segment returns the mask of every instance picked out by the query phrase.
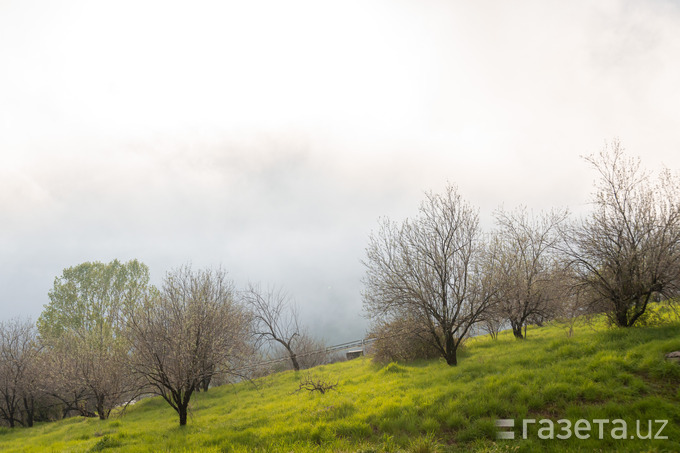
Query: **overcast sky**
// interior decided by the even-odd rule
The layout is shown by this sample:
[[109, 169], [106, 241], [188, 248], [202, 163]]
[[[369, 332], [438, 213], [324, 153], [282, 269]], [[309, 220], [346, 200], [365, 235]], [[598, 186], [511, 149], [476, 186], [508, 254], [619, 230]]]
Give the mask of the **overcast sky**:
[[82, 262], [138, 259], [149, 265], [155, 284], [171, 269], [191, 261], [194, 267], [223, 266], [239, 286], [250, 280], [282, 285], [296, 298], [312, 331], [334, 343], [362, 337], [366, 324], [361, 315], [362, 260], [368, 235], [381, 215], [397, 219], [414, 215], [425, 190], [439, 191], [448, 181], [457, 184], [463, 196], [478, 207], [487, 227], [494, 208], [523, 204], [535, 210], [566, 206], [579, 213], [586, 205], [595, 176], [578, 156], [598, 152], [606, 141], [618, 137], [630, 154], [641, 156], [646, 167], [680, 169], [680, 1], [430, 1], [426, 0], [116, 1], [0, 0], [0, 318], [39, 316], [55, 277], [65, 268]]

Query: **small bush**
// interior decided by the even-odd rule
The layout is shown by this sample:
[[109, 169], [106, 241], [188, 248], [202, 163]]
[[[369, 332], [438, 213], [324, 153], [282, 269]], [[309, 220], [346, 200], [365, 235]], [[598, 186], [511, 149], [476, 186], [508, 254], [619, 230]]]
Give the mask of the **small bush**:
[[406, 373], [408, 370], [404, 367], [400, 365], [395, 362], [391, 362], [385, 367], [381, 370], [382, 372], [387, 373]]
[[99, 452], [111, 448], [116, 448], [122, 445], [121, 441], [113, 438], [107, 435], [105, 435], [88, 451], [93, 452]]

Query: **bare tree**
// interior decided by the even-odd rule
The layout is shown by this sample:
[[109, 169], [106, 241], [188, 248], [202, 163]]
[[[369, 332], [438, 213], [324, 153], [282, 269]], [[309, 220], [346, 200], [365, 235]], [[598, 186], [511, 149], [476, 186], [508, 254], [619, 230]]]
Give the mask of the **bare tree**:
[[72, 332], [64, 332], [58, 338], [42, 339], [44, 346], [42, 361], [45, 367], [41, 377], [44, 392], [62, 403], [64, 417], [72, 411], [84, 416], [97, 416], [103, 420], [108, 418], [114, 408], [130, 401], [139, 395], [141, 384], [129, 370], [129, 349], [122, 337], [102, 337], [90, 334], [79, 335]]
[[233, 286], [223, 271], [205, 270], [194, 272], [187, 266], [167, 274], [162, 289], [148, 298], [129, 318], [129, 338], [133, 347], [132, 369], [145, 380], [152, 391], [165, 399], [178, 413], [180, 426], [186, 425], [190, 399], [192, 395], [203, 383], [218, 374], [235, 374], [234, 363], [244, 355], [244, 340], [249, 330], [249, 318], [245, 310], [235, 303]]
[[39, 348], [36, 338], [36, 330], [32, 322], [16, 320], [0, 323], [0, 417], [6, 421], [10, 427], [15, 427], [17, 423], [32, 427], [34, 419], [34, 404], [37, 391], [35, 384], [37, 370], [35, 366], [39, 352]]
[[594, 211], [586, 218], [574, 223], [565, 229], [562, 248], [572, 267], [578, 286], [592, 296], [591, 304], [605, 312], [613, 324], [622, 327], [632, 327], [644, 314], [654, 295], [670, 298], [677, 296], [680, 288], [680, 183], [677, 177], [673, 178], [668, 170], [663, 171], [655, 184], [650, 179], [650, 174], [643, 170], [639, 159], [626, 157], [619, 142], [615, 141], [596, 155], [585, 158], [599, 174], [593, 201]]
[[559, 266], [559, 262], [555, 253], [555, 246], [559, 240], [558, 227], [566, 219], [567, 211], [554, 211], [536, 216], [530, 215], [524, 207], [508, 212], [499, 209], [496, 213], [497, 228], [495, 242], [497, 249], [496, 257], [497, 263], [496, 283], [498, 291], [496, 296], [498, 303], [496, 313], [508, 321], [516, 338], [522, 340], [525, 336], [522, 332], [530, 321], [542, 321], [550, 317], [555, 300], [559, 296], [554, 284], [558, 283], [553, 279]]
[[74, 413], [86, 417], [95, 417], [95, 409], [90, 390], [79, 377], [79, 362], [74, 356], [74, 350], [66, 336], [62, 336], [57, 339], [50, 340], [49, 346], [43, 348], [42, 353], [39, 359], [41, 368], [40, 385], [42, 392], [53, 400], [55, 407], [60, 409], [62, 419]]
[[283, 289], [270, 287], [264, 290], [259, 285], [249, 284], [247, 289], [243, 293], [243, 300], [253, 313], [253, 321], [254, 335], [257, 343], [277, 343], [284, 348], [295, 370], [299, 372], [300, 366], [296, 351], [304, 340], [299, 321], [299, 313], [296, 305], [292, 303], [289, 296]]
[[378, 231], [370, 236], [365, 264], [366, 270], [363, 296], [365, 309], [371, 319], [391, 321], [399, 318], [412, 317], [428, 331], [427, 338], [451, 366], [457, 364], [456, 352], [463, 340], [491, 303], [492, 287], [485, 282], [485, 273], [482, 269], [485, 252], [481, 238], [477, 211], [462, 199], [455, 187], [448, 185], [442, 195], [429, 193], [421, 204], [419, 216], [399, 224], [385, 218]]

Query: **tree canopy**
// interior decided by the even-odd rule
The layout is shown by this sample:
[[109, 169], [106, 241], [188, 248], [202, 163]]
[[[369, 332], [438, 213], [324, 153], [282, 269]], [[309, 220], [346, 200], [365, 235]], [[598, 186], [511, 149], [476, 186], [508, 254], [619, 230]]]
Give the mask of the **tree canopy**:
[[87, 332], [98, 330], [102, 332], [107, 329], [117, 330], [124, 326], [124, 308], [137, 303], [149, 288], [149, 268], [138, 260], [132, 260], [125, 263], [114, 260], [109, 263], [87, 262], [65, 269], [60, 277], [55, 278], [53, 287], [48, 294], [50, 301], [45, 307], [37, 322], [39, 332], [42, 338], [53, 338], [61, 336], [66, 331], [82, 336]]

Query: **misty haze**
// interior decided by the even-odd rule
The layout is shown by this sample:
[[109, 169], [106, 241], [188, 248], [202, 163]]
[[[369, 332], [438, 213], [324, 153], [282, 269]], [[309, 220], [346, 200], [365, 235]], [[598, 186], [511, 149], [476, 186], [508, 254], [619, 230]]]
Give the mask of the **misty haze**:
[[[202, 356], [203, 363], [185, 401], [165, 396], [187, 391], [180, 384], [149, 392], [144, 380], [169, 378], [140, 358], [135, 372], [141, 381], [125, 382], [125, 372], [107, 370], [106, 392], [96, 403], [81, 395], [44, 419], [111, 414], [139, 396], [162, 395], [182, 424], [192, 425], [190, 396], [221, 385], [269, 376], [288, 368], [299, 373], [346, 357], [347, 351], [370, 354], [363, 342], [376, 340], [376, 361], [405, 374], [411, 359], [455, 367], [478, 356], [465, 342], [477, 335], [532, 341], [532, 329], [566, 321], [569, 337], [580, 329], [574, 319], [598, 315], [622, 329], [654, 325], [644, 294], [652, 305], [674, 299], [680, 285], [675, 241], [655, 242], [629, 260], [648, 264], [653, 259], [663, 271], [628, 285], [641, 288], [630, 301], [604, 276], [609, 257], [594, 245], [617, 235], [616, 228], [597, 230], [589, 222], [609, 225], [617, 218], [602, 187], [642, 180], [627, 209], [676, 234], [677, 182], [680, 181], [680, 2], [654, 1], [0, 1], [0, 319], [8, 337], [44, 341], [40, 346], [57, 352], [70, 321], [101, 309], [109, 314], [110, 337], [148, 346], [139, 357], [159, 357], [159, 336], [182, 337], [185, 315], [214, 320], [204, 349], [224, 353]], [[431, 428], [390, 429], [376, 422], [362, 434], [337, 434], [328, 438], [366, 439], [375, 452], [414, 448], [403, 433], [457, 432], [476, 423], [472, 412], [457, 422], [432, 413], [412, 415], [433, 420]], [[280, 398], [342, 395], [345, 378], [330, 374], [300, 378]], [[438, 243], [429, 235], [451, 226], [446, 245], [458, 244], [444, 277], [418, 268], [431, 254], [423, 244]], [[535, 272], [542, 285], [540, 301], [509, 302], [534, 289], [512, 285], [531, 242]], [[83, 308], [89, 288], [117, 287], [102, 297], [107, 308]], [[677, 390], [678, 372], [650, 365], [639, 373], [668, 376], [663, 384]], [[203, 300], [197, 294], [211, 294], [214, 304], [184, 313], [176, 300]], [[340, 400], [304, 410], [336, 421]], [[51, 399], [72, 390], [63, 377], [49, 375]], [[441, 314], [429, 306], [431, 296], [448, 284]], [[409, 347], [384, 344], [379, 340], [408, 333]], [[12, 426], [27, 425], [27, 417], [4, 414], [0, 418]], [[358, 451], [360, 443], [333, 444], [332, 451]], [[50, 368], [66, 363], [71, 352], [49, 358]], [[172, 361], [183, 362], [197, 353], [178, 349]], [[680, 348], [663, 333], [664, 355]], [[327, 445], [323, 426], [310, 445]], [[256, 362], [278, 361], [265, 371], [253, 371]], [[409, 399], [410, 408], [440, 401]], [[260, 442], [228, 445], [267, 449]], [[235, 326], [228, 336], [216, 324]], [[326, 347], [342, 344], [353, 346], [327, 352]], [[395, 436], [392, 450], [382, 436]]]

